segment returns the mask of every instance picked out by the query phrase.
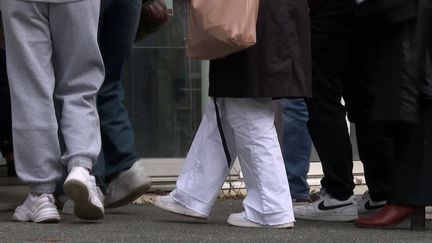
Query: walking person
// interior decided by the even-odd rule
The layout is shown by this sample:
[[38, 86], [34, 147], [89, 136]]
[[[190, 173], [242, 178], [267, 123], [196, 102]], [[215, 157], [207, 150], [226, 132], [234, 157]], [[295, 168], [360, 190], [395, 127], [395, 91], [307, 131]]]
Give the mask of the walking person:
[[388, 193], [388, 199], [384, 208], [371, 217], [362, 217], [355, 221], [357, 226], [364, 228], [381, 228], [392, 229], [397, 228], [400, 223], [408, 221], [411, 230], [425, 230], [425, 206], [432, 205], [431, 175], [432, 169], [432, 67], [431, 61], [432, 47], [432, 3], [428, 0], [411, 1], [407, 0], [396, 1], [384, 1], [379, 5], [371, 1], [366, 1], [358, 7], [364, 8], [373, 7], [377, 10], [374, 15], [365, 16], [365, 20], [375, 23], [370, 29], [369, 35], [371, 44], [369, 52], [370, 60], [374, 60], [370, 64], [370, 89], [375, 91], [373, 112], [377, 120], [387, 125], [388, 131], [394, 138], [395, 160], [389, 168]]
[[[97, 34], [100, 6], [100, 0], [9, 0], [0, 2], [3, 17], [6, 41], [7, 62], [12, 104], [13, 134], [16, 169], [19, 178], [30, 186], [30, 192], [24, 203], [16, 208], [13, 218], [18, 221], [49, 222], [57, 222], [61, 219], [54, 203], [53, 194], [57, 181], [61, 179], [62, 173], [61, 163], [68, 168], [68, 176], [64, 184], [65, 193], [75, 202], [74, 213], [82, 219], [101, 219], [104, 215], [104, 209], [96, 191], [95, 178], [89, 173], [96, 161], [101, 146], [98, 114], [96, 108], [96, 95], [102, 83], [104, 75], [104, 68], [97, 41]], [[58, 132], [61, 132], [65, 146], [64, 153], [60, 152], [60, 144]], [[54, 101], [58, 102], [60, 110], [58, 120], [55, 113]]]
[[[363, 68], [365, 60], [362, 39], [362, 35], [357, 33], [359, 28], [355, 15], [355, 2], [351, 0], [342, 0], [338, 1], [311, 1], [310, 12], [312, 40], [312, 70], [313, 98], [306, 99], [309, 113], [308, 129], [314, 145], [321, 161], [324, 175], [321, 181], [320, 199], [304, 206], [294, 207], [296, 218], [327, 221], [352, 221], [358, 218], [358, 214], [371, 214], [382, 208], [385, 204], [387, 197], [387, 170], [389, 163], [393, 162], [392, 139], [388, 137], [383, 126], [372, 121], [370, 112], [371, 102], [370, 95], [362, 81], [367, 70]], [[352, 146], [346, 120], [347, 111], [350, 121], [355, 123], [359, 156], [363, 164], [366, 181], [369, 190], [364, 195], [361, 201], [357, 201], [353, 191], [355, 187], [353, 173], [353, 157]], [[342, 96], [346, 103], [345, 107], [341, 102]]]
[[[208, 218], [215, 201], [235, 159], [239, 159], [246, 182], [247, 195], [243, 202], [244, 212], [231, 214], [228, 219], [228, 223], [235, 226], [246, 227], [294, 228], [294, 218], [288, 182], [283, 163], [283, 159], [274, 124], [273, 98], [306, 97], [311, 96], [310, 75], [310, 58], [308, 9], [306, 0], [285, 1], [281, 0], [260, 1], [257, 26], [257, 44], [247, 50], [210, 62], [210, 80], [209, 95], [213, 98], [207, 105], [204, 115], [187, 156], [177, 182], [177, 188], [166, 196], [158, 196], [153, 203], [162, 209], [179, 214], [204, 219]], [[217, 126], [220, 118], [220, 127]]]

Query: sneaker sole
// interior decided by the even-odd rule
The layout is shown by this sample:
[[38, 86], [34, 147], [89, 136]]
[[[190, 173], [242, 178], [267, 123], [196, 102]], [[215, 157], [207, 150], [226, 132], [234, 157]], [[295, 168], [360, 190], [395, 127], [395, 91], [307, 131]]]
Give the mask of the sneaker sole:
[[82, 219], [89, 220], [96, 220], [100, 219], [104, 217], [104, 212], [103, 208], [101, 208], [93, 204], [89, 199], [89, 192], [85, 184], [78, 180], [72, 180], [66, 181], [64, 185], [64, 191], [67, 196], [72, 200], [73, 200], [75, 204], [74, 208], [74, 212], [76, 216]]
[[36, 223], [58, 223], [60, 221], [60, 217], [58, 216], [53, 215], [52, 217], [48, 216], [49, 217], [44, 217], [40, 219], [33, 221]]
[[200, 215], [192, 214], [185, 210], [177, 210], [164, 206], [166, 205], [160, 204], [159, 205], [156, 201], [152, 203], [157, 207], [164, 210], [165, 211], [178, 215], [186, 216], [189, 217], [197, 219], [206, 220], [207, 218], [206, 216]]
[[118, 200], [106, 203], [105, 206], [107, 208], [113, 208], [123, 206], [133, 202], [150, 189], [151, 185], [151, 184], [150, 180], [148, 180], [145, 182], [140, 186], [133, 189], [128, 193], [122, 197]]

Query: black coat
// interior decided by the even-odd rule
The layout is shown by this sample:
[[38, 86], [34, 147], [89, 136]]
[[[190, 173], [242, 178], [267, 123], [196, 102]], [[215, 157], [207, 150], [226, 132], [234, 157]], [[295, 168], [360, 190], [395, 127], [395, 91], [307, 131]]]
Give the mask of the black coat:
[[[368, 13], [375, 13], [368, 15], [362, 12], [366, 23], [375, 23], [371, 25], [366, 25], [367, 34], [368, 54], [365, 62], [369, 71], [365, 74], [368, 84], [373, 104], [372, 113], [372, 119], [376, 121], [388, 121], [417, 123], [419, 119], [419, 113], [425, 98], [432, 97], [431, 81], [426, 79], [424, 75], [424, 63], [426, 44], [430, 42], [430, 38], [424, 32], [430, 28], [430, 14], [419, 14], [426, 11], [426, 4], [418, 4], [423, 1], [427, 4], [428, 0], [367, 0], [364, 4], [371, 3]], [[366, 5], [360, 5], [364, 9]]]
[[247, 50], [233, 54], [221, 59], [211, 61], [210, 68], [210, 80], [209, 95], [213, 97], [239, 97], [246, 98], [269, 97], [277, 98], [286, 97], [311, 97], [311, 73], [310, 32], [307, 0], [261, 0], [257, 25], [257, 44]]

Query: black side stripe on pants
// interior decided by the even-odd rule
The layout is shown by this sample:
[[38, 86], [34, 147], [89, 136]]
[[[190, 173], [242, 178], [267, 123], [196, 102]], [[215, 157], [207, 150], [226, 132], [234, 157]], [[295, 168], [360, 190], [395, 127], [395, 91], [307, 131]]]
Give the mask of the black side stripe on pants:
[[220, 114], [218, 106], [216, 100], [216, 96], [213, 100], [215, 105], [216, 116], [218, 129], [221, 137], [223, 147], [227, 161], [228, 167], [232, 166], [231, 165], [231, 158], [226, 141], [223, 131], [220, 118]]

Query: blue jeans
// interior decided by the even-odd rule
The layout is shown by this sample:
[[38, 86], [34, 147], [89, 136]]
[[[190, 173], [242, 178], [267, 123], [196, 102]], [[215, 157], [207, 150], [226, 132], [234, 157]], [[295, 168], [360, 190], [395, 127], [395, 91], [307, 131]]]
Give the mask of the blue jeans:
[[98, 179], [99, 183], [110, 180], [120, 172], [128, 169], [139, 159], [136, 153], [134, 142], [134, 132], [126, 109], [123, 104], [124, 98], [124, 92], [121, 80], [122, 69], [127, 59], [129, 52], [133, 45], [135, 38], [139, 20], [142, 0], [102, 0], [101, 5], [101, 17], [99, 29], [99, 43], [106, 70], [105, 79], [98, 94], [97, 101], [97, 106], [100, 118], [100, 123], [102, 143], [102, 150], [96, 165], [93, 169], [93, 173]]
[[306, 124], [308, 120], [308, 112], [306, 104], [303, 99], [283, 99], [279, 101], [282, 108], [283, 138], [282, 147], [282, 151], [284, 159], [286, 172], [288, 177], [292, 198], [310, 199], [309, 190], [309, 186], [307, 182], [307, 174], [309, 170], [309, 167], [312, 144]]

